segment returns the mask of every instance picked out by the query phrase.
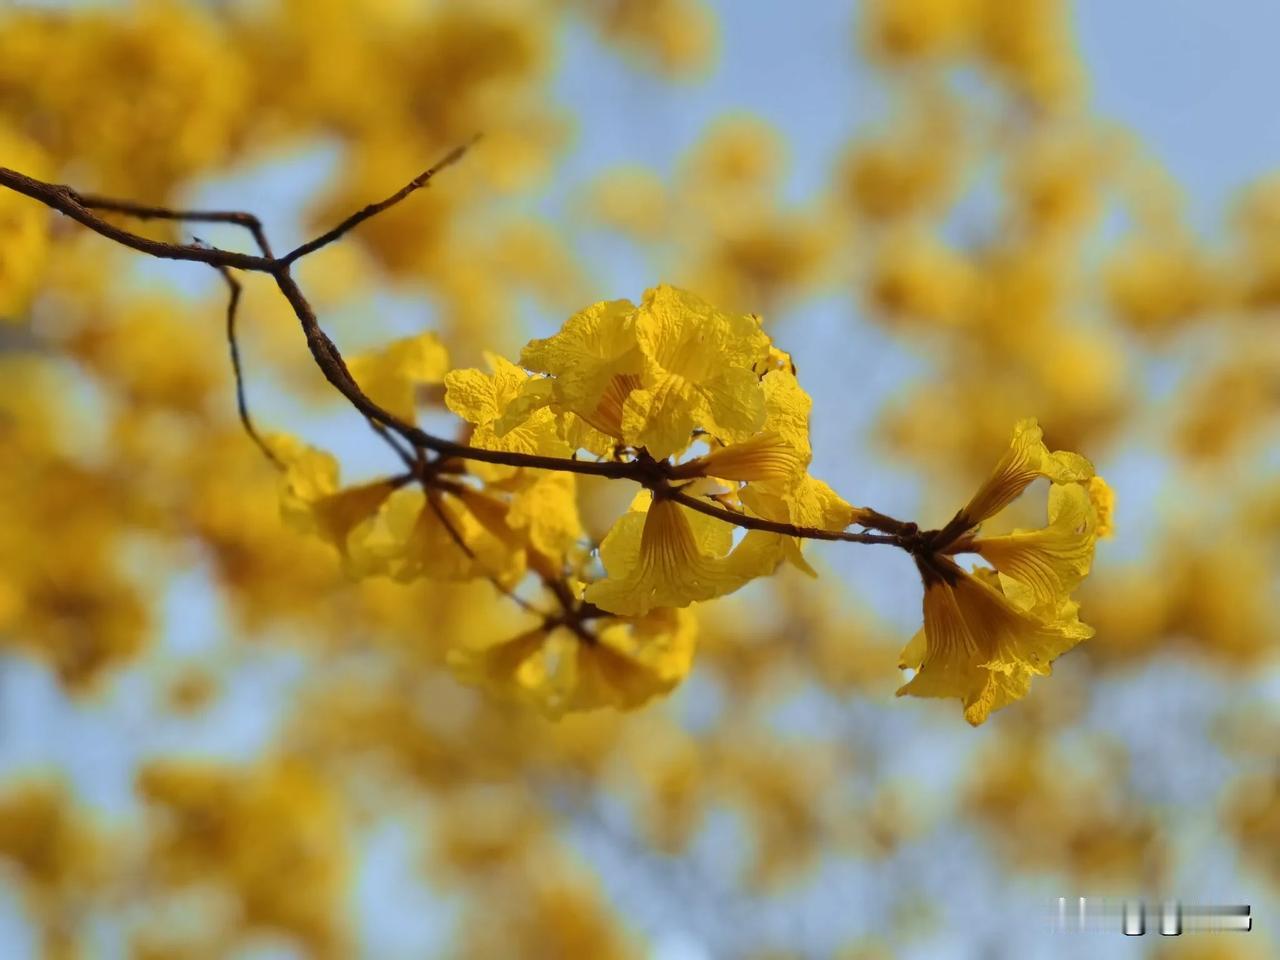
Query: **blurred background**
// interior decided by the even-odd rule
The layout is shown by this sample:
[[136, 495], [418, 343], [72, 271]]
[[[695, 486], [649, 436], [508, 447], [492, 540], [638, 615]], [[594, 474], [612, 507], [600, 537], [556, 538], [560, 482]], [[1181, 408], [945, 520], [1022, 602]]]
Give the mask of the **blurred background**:
[[[281, 251], [395, 188], [477, 130], [485, 139], [428, 189], [299, 265], [299, 280], [344, 351], [433, 329], [459, 368], [551, 333], [577, 308], [671, 281], [727, 309], [759, 313], [812, 396], [813, 471], [848, 499], [927, 526], [945, 522], [1001, 455], [1015, 419], [1038, 416], [1050, 447], [1083, 452], [1117, 491], [1116, 538], [1101, 543], [1080, 612], [1098, 631], [1016, 704], [972, 730], [955, 702], [896, 699], [898, 651], [920, 625], [920, 580], [906, 555], [850, 544], [809, 546], [817, 580], [788, 571], [700, 609], [695, 670], [669, 697], [630, 713], [602, 710], [551, 721], [460, 683], [443, 664], [458, 638], [515, 634], [520, 612], [488, 586], [346, 580], [333, 550], [282, 525], [275, 473], [239, 429], [222, 331], [225, 290], [212, 270], [133, 255], [14, 194], [0, 193], [0, 949], [4, 958], [576, 957], [731, 958], [1270, 958], [1280, 949], [1280, 332], [1280, 117], [1274, 112], [1280, 8], [1266, 1], [830, 0], [801, 4], [688, 0], [141, 2], [7, 4], [0, 8], [0, 164], [75, 187], [153, 203], [253, 210]], [[258, 421], [338, 453], [346, 481], [386, 474], [396, 461], [316, 372], [289, 308], [262, 277], [247, 277], [241, 320], [249, 398]], [[1166, 938], [1050, 932], [1049, 905], [1062, 895], [1253, 905], [1253, 933]], [[598, 539], [634, 493], [583, 482], [579, 508]], [[217, 246], [251, 249], [235, 228], [200, 225], [194, 235]], [[1044, 492], [1034, 487], [1007, 522], [1040, 526]], [[423, 423], [452, 436], [458, 424], [424, 395]], [[189, 240], [192, 229], [144, 225], [155, 236]]]

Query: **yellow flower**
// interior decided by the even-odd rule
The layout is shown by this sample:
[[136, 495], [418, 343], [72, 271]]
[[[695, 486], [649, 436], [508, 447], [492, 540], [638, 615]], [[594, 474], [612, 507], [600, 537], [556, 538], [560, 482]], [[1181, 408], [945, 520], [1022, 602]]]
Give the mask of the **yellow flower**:
[[562, 560], [582, 535], [582, 527], [577, 508], [575, 478], [573, 474], [547, 471], [529, 471], [534, 477], [532, 482], [514, 493], [504, 519], [511, 529], [526, 537], [531, 547], [546, 557]]
[[[281, 480], [282, 515], [295, 529], [320, 536], [339, 550], [349, 576], [387, 575], [404, 582], [424, 576], [452, 581], [490, 577], [512, 582], [523, 573], [528, 550], [536, 550], [552, 567], [559, 565], [581, 535], [573, 475], [529, 470], [516, 481], [495, 485], [489, 494], [461, 486], [454, 495], [434, 488], [427, 495], [386, 479], [339, 490], [339, 466], [334, 456], [278, 433], [267, 441], [286, 467]], [[524, 432], [531, 432], [537, 424], [531, 420]]]
[[707, 476], [728, 480], [751, 482], [755, 489], [765, 489], [785, 494], [798, 485], [812, 457], [809, 435], [809, 417], [812, 404], [811, 398], [802, 390], [790, 369], [770, 369], [760, 380], [766, 411], [762, 430], [750, 438], [713, 449], [709, 454], [681, 465], [678, 475]]
[[640, 242], [653, 242], [661, 239], [665, 230], [669, 229], [670, 203], [664, 183], [658, 175], [643, 168], [619, 168], [607, 172], [593, 183], [586, 203], [593, 219]]
[[[902, 695], [961, 698], [969, 722], [977, 726], [992, 712], [1027, 694], [1032, 674], [1048, 674], [1050, 661], [1094, 632], [1078, 620], [1078, 605], [1067, 597], [1089, 572], [1099, 531], [1110, 527], [1110, 490], [1084, 458], [1064, 451], [1049, 453], [1034, 419], [1016, 423], [1011, 446], [973, 498], [944, 529], [933, 534], [930, 549], [916, 556], [924, 583], [924, 627], [902, 651], [900, 668], [918, 668], [915, 676], [897, 692]], [[976, 539], [972, 532], [983, 521], [1005, 507], [1039, 476], [1051, 477], [1047, 528]], [[995, 566], [967, 573], [945, 554], [973, 551]]]
[[[750, 484], [741, 491], [740, 496], [744, 505], [754, 514], [766, 519], [832, 531], [841, 531], [860, 520], [864, 515], [864, 510], [846, 503], [827, 483], [805, 474], [796, 486], [784, 496]], [[816, 572], [803, 557], [800, 538], [759, 532], [760, 537], [767, 537], [778, 541], [788, 561], [811, 576], [817, 576]]]
[[828, 209], [780, 209], [770, 203], [746, 203], [726, 197], [715, 233], [708, 237], [688, 269], [690, 282], [717, 302], [734, 309], [795, 298], [818, 282], [827, 268], [842, 226]]
[[894, 222], [939, 207], [952, 191], [963, 145], [947, 124], [934, 121], [934, 110], [918, 126], [885, 134], [873, 140], [855, 142], [843, 158], [840, 171], [842, 198], [855, 215], [874, 224]]
[[961, 253], [920, 229], [897, 231], [887, 239], [877, 252], [868, 285], [868, 298], [876, 314], [890, 320], [919, 321], [940, 326], [955, 326], [965, 321], [975, 288], [974, 270]]
[[737, 481], [756, 481], [764, 484], [775, 483], [790, 485], [805, 468], [805, 461], [797, 449], [776, 432], [769, 429], [747, 440], [716, 449], [698, 460], [699, 468], [708, 476]]
[[1047, 477], [1056, 483], [1083, 482], [1093, 476], [1093, 465], [1079, 454], [1063, 451], [1049, 452], [1042, 439], [1042, 431], [1034, 418], [1020, 420], [1015, 426], [1009, 450], [1003, 455], [990, 476], [948, 526], [958, 532], [974, 527], [1000, 511], [1015, 499], [1038, 477]]
[[[40, 279], [47, 259], [50, 219], [48, 210], [13, 191], [0, 191], [0, 323], [17, 320], [22, 317]], [[0, 124], [0, 155], [5, 156], [5, 164], [33, 176], [42, 177], [48, 175], [48, 160], [38, 145], [12, 132], [6, 124]]]
[[485, 498], [466, 497], [462, 502], [433, 489], [426, 495], [419, 489], [399, 489], [388, 497], [374, 515], [361, 522], [349, 535], [350, 568], [357, 576], [386, 575], [404, 583], [423, 577], [454, 581], [490, 577], [504, 583], [515, 583], [524, 572], [526, 557], [521, 540], [503, 524], [500, 515], [507, 510], [506, 504]]
[[379, 350], [347, 359], [348, 369], [358, 385], [374, 401], [403, 420], [412, 423], [416, 418], [415, 390], [417, 385], [442, 382], [448, 369], [448, 357], [444, 346], [432, 332], [396, 340]]
[[1242, 445], [1280, 413], [1280, 345], [1280, 340], [1259, 325], [1256, 334], [1241, 338], [1231, 352], [1205, 365], [1184, 393], [1174, 424], [1173, 441], [1178, 452], [1189, 458], [1210, 462], [1239, 452], [1243, 456]]
[[731, 203], [740, 207], [743, 200], [762, 198], [777, 181], [784, 168], [784, 144], [776, 129], [757, 117], [746, 115], [730, 115], [712, 124], [704, 137], [689, 153], [682, 172], [681, 195], [710, 213]]
[[1051, 661], [1094, 632], [1078, 620], [1075, 603], [1064, 600], [1049, 619], [1042, 619], [1014, 605], [1001, 589], [992, 571], [970, 575], [946, 557], [932, 557], [918, 562], [925, 585], [923, 630], [902, 652], [901, 666], [918, 669], [914, 677], [897, 691], [898, 695], [961, 698], [968, 723], [977, 726], [986, 720], [989, 714], [1026, 695], [1033, 675], [1049, 675]]
[[1280, 775], [1263, 773], [1244, 778], [1231, 789], [1224, 817], [1228, 827], [1249, 859], [1275, 882], [1280, 883], [1280, 859], [1276, 855], [1280, 850]]
[[1117, 252], [1107, 266], [1105, 276], [1110, 304], [1118, 319], [1139, 334], [1158, 336], [1170, 332], [1204, 311], [1211, 305], [1214, 293], [1214, 279], [1203, 255], [1184, 239], [1138, 237]]
[[1076, 52], [1070, 27], [1070, 7], [1062, 0], [1022, 0], [1016, 4], [1002, 0], [980, 0], [976, 43], [986, 66], [1013, 90], [1027, 97], [1039, 106], [1054, 107], [1069, 102], [1078, 94], [1082, 84], [1082, 69]]
[[766, 534], [748, 535], [732, 553], [732, 528], [728, 523], [682, 507], [670, 499], [660, 498], [644, 509], [648, 493], [642, 493], [629, 512], [619, 519], [601, 544], [600, 555], [608, 576], [587, 588], [585, 599], [608, 611], [627, 616], [641, 616], [658, 607], [679, 607], [731, 593], [754, 577], [773, 572], [782, 555], [769, 543], [779, 538]]
[[0, 858], [26, 887], [33, 900], [53, 901], [61, 895], [70, 899], [88, 894], [102, 865], [101, 854], [105, 852], [89, 828], [89, 821], [77, 810], [69, 793], [60, 782], [53, 780], [20, 780], [7, 784], [0, 798]]
[[[503, 417], [509, 406], [525, 396], [524, 389], [530, 378], [524, 370], [496, 354], [485, 352], [485, 358], [493, 374], [487, 375], [476, 369], [455, 370], [445, 376], [445, 403], [451, 411], [476, 425], [470, 440], [472, 445], [486, 449], [565, 458], [571, 454], [571, 448], [561, 436], [553, 412], [546, 407], [526, 409], [527, 415], [515, 422]], [[471, 465], [472, 472], [491, 481], [510, 477], [517, 469], [505, 465], [477, 462]]]
[[644, 448], [658, 460], [685, 451], [698, 427], [727, 443], [748, 439], [762, 427], [766, 406], [757, 368], [767, 361], [770, 344], [756, 316], [723, 313], [688, 292], [664, 284], [646, 292], [639, 307], [627, 301], [600, 302], [572, 316], [554, 337], [531, 341], [522, 352], [521, 365], [550, 376], [550, 385], [536, 379], [525, 383], [500, 425], [503, 431], [545, 407], [569, 418], [564, 435], [574, 444], [604, 455], [619, 442]]
[[349, 882], [343, 811], [334, 785], [314, 768], [296, 758], [281, 755], [242, 770], [203, 760], [154, 760], [139, 769], [134, 788], [147, 807], [148, 870], [163, 884], [179, 888], [196, 883], [202, 889], [222, 889], [246, 928], [289, 934], [311, 956], [346, 956], [340, 911], [336, 908]]
[[646, 292], [635, 318], [635, 335], [644, 359], [643, 386], [627, 395], [623, 410], [623, 436], [629, 443], [646, 449], [659, 460], [687, 449], [694, 427], [702, 427], [724, 441], [745, 440], [762, 426], [765, 414], [764, 394], [754, 367], [768, 358], [769, 339], [761, 329], [758, 316], [725, 314], [690, 293], [663, 284]]
[[[1006, 172], [1007, 189], [1026, 226], [1037, 233], [1066, 235], [1087, 225], [1101, 206], [1102, 183], [1111, 160], [1104, 140], [1094, 137], [1087, 137], [1069, 129], [1060, 131], [1051, 129], [1028, 138], [1011, 155]], [[995, 12], [994, 17], [999, 18], [1002, 12]], [[1043, 0], [1029, 0], [1034, 4]]]
[[671, 77], [690, 75], [706, 67], [714, 56], [716, 44], [716, 25], [713, 11], [701, 0], [621, 0], [604, 5], [586, 5], [581, 10], [599, 21], [599, 28], [604, 38], [646, 61], [648, 65]]
[[547, 374], [552, 378], [552, 399], [559, 410], [572, 413], [603, 434], [618, 439], [622, 437], [622, 405], [630, 391], [638, 386], [643, 363], [634, 332], [635, 305], [626, 300], [599, 302], [571, 316], [557, 333], [549, 338], [531, 341], [521, 352], [520, 364], [527, 369]]
[[[777, 357], [761, 380], [767, 410], [763, 430], [749, 439], [718, 448], [677, 468], [676, 476], [707, 476], [746, 483], [736, 494], [751, 514], [767, 519], [835, 531], [843, 530], [860, 518], [861, 511], [842, 500], [827, 484], [806, 474], [811, 457], [809, 418], [812, 401], [799, 386], [787, 355], [776, 350]], [[761, 542], [752, 546], [764, 552], [769, 540], [791, 563], [812, 576], [817, 574], [802, 556], [800, 539], [756, 531], [752, 536]]]
[[533, 629], [501, 643], [477, 649], [459, 648], [450, 652], [448, 662], [463, 678], [531, 704], [550, 717], [609, 706], [630, 710], [673, 688], [687, 674], [691, 666], [696, 635], [696, 620], [689, 609], [657, 609], [638, 619], [609, 619], [590, 639], [564, 626]]
[[281, 479], [281, 512], [286, 521], [301, 532], [316, 534], [339, 550], [344, 559], [348, 558], [348, 538], [357, 526], [375, 514], [395, 489], [393, 482], [381, 480], [345, 489], [338, 489], [339, 464], [331, 454], [303, 444], [295, 438], [282, 434], [274, 434], [267, 437], [269, 446], [286, 467]]
[[988, 561], [1000, 575], [1005, 594], [1018, 606], [1025, 609], [1053, 604], [1068, 595], [1088, 574], [1092, 561], [1097, 534], [1098, 517], [1085, 486], [1073, 484], [1051, 486], [1048, 506], [1049, 526], [1039, 530], [1028, 531], [1018, 530], [1008, 535], [974, 540], [968, 548]]
[[868, 52], [874, 57], [895, 62], [915, 61], [955, 52], [962, 46], [973, 26], [975, 0], [873, 0], [865, 6], [862, 28]]

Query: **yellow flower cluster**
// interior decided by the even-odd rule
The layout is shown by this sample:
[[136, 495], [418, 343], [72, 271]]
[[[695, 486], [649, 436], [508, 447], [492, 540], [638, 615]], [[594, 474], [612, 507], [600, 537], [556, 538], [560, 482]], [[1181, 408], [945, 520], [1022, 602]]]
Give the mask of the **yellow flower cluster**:
[[[338, 550], [350, 575], [464, 581], [484, 578], [510, 595], [533, 576], [561, 609], [506, 641], [450, 643], [445, 659], [461, 676], [555, 715], [603, 706], [634, 707], [675, 686], [691, 669], [695, 633], [689, 606], [724, 596], [787, 562], [813, 575], [793, 531], [837, 532], [879, 516], [849, 504], [808, 472], [810, 399], [799, 386], [790, 358], [774, 346], [756, 316], [723, 312], [685, 290], [665, 285], [647, 291], [638, 305], [624, 300], [599, 302], [571, 316], [555, 335], [528, 343], [517, 364], [488, 353], [488, 370], [450, 369], [444, 348], [431, 333], [398, 340], [379, 351], [352, 359], [348, 367], [368, 395], [407, 422], [415, 422], [422, 386], [444, 383], [443, 403], [468, 424], [466, 438], [473, 449], [500, 455], [463, 465], [422, 461], [407, 475], [341, 488], [335, 458], [284, 436], [269, 441], [282, 464], [283, 513], [296, 527], [316, 534]], [[917, 672], [898, 694], [961, 698], [970, 724], [1027, 694], [1032, 676], [1048, 674], [1053, 659], [1092, 634], [1070, 596], [1089, 571], [1097, 538], [1110, 535], [1113, 496], [1083, 456], [1047, 450], [1035, 420], [1024, 420], [991, 476], [944, 528], [924, 534], [898, 524], [925, 580], [924, 627], [901, 654], [901, 666]], [[578, 517], [574, 468], [580, 451], [641, 469], [645, 487], [599, 543], [600, 576]], [[978, 529], [1041, 477], [1050, 479], [1047, 527], [982, 538]], [[785, 531], [751, 528], [735, 543], [736, 518], [787, 525]], [[974, 553], [992, 566], [967, 573], [951, 557]]]
[[[787, 560], [812, 574], [795, 536], [753, 529], [735, 546], [731, 522], [683, 506], [669, 494], [712, 496], [703, 502], [749, 517], [829, 531], [842, 531], [864, 515], [808, 473], [810, 399], [799, 386], [788, 357], [773, 346], [756, 316], [725, 313], [678, 287], [658, 286], [640, 300], [600, 302], [572, 316], [553, 337], [528, 343], [518, 365], [489, 353], [489, 370], [448, 370], [444, 349], [431, 334], [402, 339], [373, 354], [353, 358], [348, 367], [367, 395], [407, 421], [415, 420], [417, 388], [443, 380], [445, 406], [469, 423], [468, 441], [474, 448], [570, 464], [580, 450], [602, 457], [627, 456], [667, 471], [662, 485], [641, 493], [598, 545], [605, 576], [593, 573], [578, 514], [573, 472], [477, 461], [464, 473], [429, 473], [412, 487], [407, 477], [340, 488], [335, 458], [284, 436], [269, 441], [285, 468], [282, 480], [283, 512], [290, 522], [335, 546], [354, 576], [385, 575], [405, 583], [422, 577], [451, 580], [487, 579], [511, 592], [530, 574], [556, 589], [564, 613], [499, 644], [459, 643], [448, 658], [461, 674], [535, 704], [552, 714], [607, 705], [633, 707], [674, 686], [690, 669], [695, 631], [689, 605], [728, 594]], [[583, 627], [583, 611], [599, 628]]]
[[[967, 721], [976, 726], [991, 713], [1026, 695], [1034, 675], [1048, 675], [1053, 660], [1094, 632], [1078, 619], [1078, 604], [1069, 596], [1089, 571], [1097, 538], [1110, 534], [1114, 495], [1087, 460], [1074, 453], [1048, 451], [1035, 419], [1017, 423], [1011, 445], [983, 485], [932, 542], [932, 551], [916, 557], [924, 583], [924, 626], [902, 653], [900, 667], [917, 671], [898, 691], [899, 695], [961, 698]], [[978, 536], [979, 526], [1013, 502], [1032, 482], [1041, 477], [1051, 480], [1046, 528], [990, 537]], [[947, 555], [971, 551], [992, 565], [967, 573]]]
[[24, 131], [44, 142], [56, 167], [89, 161], [93, 171], [91, 187], [145, 200], [160, 200], [178, 183], [207, 166], [223, 162], [244, 130], [250, 114], [249, 80], [244, 62], [237, 57], [220, 24], [204, 10], [164, 0], [127, 5], [119, 11], [89, 10], [71, 18], [29, 9], [7, 14], [0, 36], [0, 112], [30, 126]]
[[[340, 489], [338, 462], [333, 456], [285, 436], [273, 436], [269, 442], [286, 467], [281, 480], [283, 515], [300, 530], [315, 533], [339, 550], [350, 573], [357, 576], [384, 575], [405, 582], [422, 577], [461, 581], [486, 576], [508, 583], [519, 580], [526, 570], [528, 553], [538, 554], [533, 563], [553, 567], [580, 532], [574, 501], [573, 477], [565, 475], [522, 476], [497, 467], [488, 492], [460, 485], [418, 490], [385, 479]], [[353, 358], [349, 367], [369, 396], [410, 422], [416, 419], [415, 389], [444, 379], [448, 358], [434, 334], [400, 339], [375, 352]], [[471, 400], [496, 414], [504, 397], [500, 377], [482, 377]]]
[[968, 54], [1011, 88], [1038, 103], [1055, 104], [1074, 93], [1079, 85], [1079, 67], [1070, 46], [1062, 42], [1067, 30], [1068, 9], [1063, 0], [1026, 0], [1012, 5], [1001, 0], [873, 0], [867, 4], [861, 26], [863, 42], [871, 56], [895, 64], [926, 62]]
[[[1046, 743], [1026, 728], [1006, 728], [976, 766], [965, 793], [964, 805], [993, 840], [998, 853], [1009, 865], [1030, 870], [1058, 868], [1083, 888], [1098, 889], [1137, 883], [1156, 887], [1167, 881], [1168, 849], [1153, 814], [1130, 796], [1116, 802], [1108, 786], [1130, 775], [1124, 754], [1100, 752], [1099, 762], [1083, 767], [1077, 758], [1071, 777], [1061, 773], [1071, 760], [1060, 743]], [[1054, 830], [1044, 830], [1045, 822], [1054, 824]]]
[[341, 957], [346, 934], [339, 907], [348, 881], [341, 804], [328, 784], [310, 766], [294, 758], [266, 760], [251, 770], [240, 770], [200, 761], [162, 761], [149, 764], [138, 774], [137, 791], [148, 807], [151, 828], [147, 870], [164, 886], [178, 891], [189, 885], [212, 883], [224, 889], [236, 904], [238, 925], [248, 934], [265, 931], [288, 934], [316, 957]]
[[[710, 451], [675, 465], [674, 477], [728, 482], [720, 501], [763, 518], [840, 531], [858, 519], [859, 512], [806, 472], [811, 455], [808, 437], [809, 399], [797, 382], [788, 357], [773, 347], [755, 316], [726, 314], [682, 290], [663, 285], [647, 292], [639, 306], [621, 300], [598, 304], [570, 318], [556, 336], [530, 343], [520, 358], [526, 367], [547, 375], [530, 381], [529, 392], [555, 414], [571, 444], [602, 455], [621, 447], [641, 450], [654, 459], [680, 458], [697, 440]], [[753, 577], [770, 572], [785, 553], [799, 565], [804, 563], [793, 540], [753, 530], [732, 551], [729, 527], [659, 497], [651, 503], [643, 495], [607, 536], [601, 550], [608, 576], [588, 590], [587, 599], [615, 612], [639, 615], [654, 607], [679, 606], [725, 594]]]
[[127, 660], [145, 646], [151, 624], [144, 585], [124, 569], [119, 559], [124, 539], [123, 519], [141, 520], [140, 496], [114, 482], [114, 470], [78, 462], [58, 445], [58, 430], [69, 422], [46, 399], [74, 388], [71, 378], [19, 356], [0, 356], [0, 375], [7, 387], [0, 394], [0, 553], [13, 560], [0, 568], [0, 647], [23, 650], [47, 664], [68, 689], [85, 690], [107, 669]]
[[0, 860], [18, 883], [33, 919], [40, 925], [44, 946], [44, 956], [75, 956], [75, 917], [109, 879], [109, 847], [83, 812], [76, 808], [69, 790], [60, 782], [48, 780], [27, 780], [8, 785], [0, 796]]
[[577, 3], [582, 14], [595, 24], [603, 39], [615, 44], [637, 58], [669, 75], [686, 76], [705, 69], [715, 51], [715, 26], [713, 15], [702, 0], [620, 0], [605, 5], [587, 1]]

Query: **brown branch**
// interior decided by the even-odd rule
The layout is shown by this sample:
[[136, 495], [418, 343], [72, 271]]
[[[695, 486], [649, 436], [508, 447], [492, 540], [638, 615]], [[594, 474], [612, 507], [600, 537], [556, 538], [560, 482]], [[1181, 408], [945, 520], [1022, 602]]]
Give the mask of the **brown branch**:
[[[260, 219], [251, 212], [179, 209], [146, 205], [124, 200], [81, 194], [68, 188], [69, 193], [84, 207], [120, 213], [143, 220], [159, 219], [171, 221], [225, 223], [241, 226], [249, 231], [262, 254], [267, 257], [274, 257], [272, 249]], [[214, 265], [231, 289], [231, 301], [228, 306], [227, 334], [236, 386], [237, 400], [240, 418], [249, 436], [277, 468], [284, 469], [284, 464], [263, 441], [253, 426], [246, 404], [236, 328], [236, 309], [241, 293], [241, 286], [224, 265]], [[384, 424], [370, 418], [367, 423], [407, 466], [414, 467], [415, 457], [400, 446]]]
[[674, 488], [655, 491], [655, 495], [670, 499], [688, 508], [748, 530], [758, 530], [807, 539], [852, 542], [870, 544], [890, 544], [909, 550], [905, 537], [895, 534], [873, 534], [844, 531], [832, 531], [821, 528], [799, 525], [752, 516], [714, 504]]
[[[243, 227], [249, 231], [263, 255], [271, 258], [273, 254], [260, 220], [254, 214], [238, 211], [180, 210], [150, 206], [91, 195], [85, 195], [69, 191], [83, 207], [121, 213], [143, 220], [156, 219], [189, 222], [229, 223]], [[230, 293], [226, 314], [226, 334], [234, 379], [238, 414], [245, 432], [276, 469], [282, 471], [286, 469], [286, 465], [257, 432], [248, 408], [237, 330], [238, 309], [243, 287], [228, 267], [215, 263], [214, 268], [228, 285]], [[197, 237], [196, 244], [206, 245]]]
[[481, 449], [433, 436], [380, 407], [356, 385], [338, 348], [319, 326], [317, 317], [289, 271], [290, 261], [341, 235], [359, 223], [410, 195], [433, 175], [458, 160], [471, 144], [460, 146], [392, 196], [349, 217], [337, 228], [283, 257], [254, 256], [200, 244], [171, 244], [136, 235], [98, 217], [86, 204], [86, 199], [103, 209], [167, 219], [180, 219], [197, 213], [225, 214], [226, 222], [244, 224], [253, 215], [226, 211], [205, 212], [168, 210], [94, 196], [86, 198], [68, 186], [43, 182], [0, 166], [0, 186], [6, 186], [67, 215], [101, 235], [136, 250], [161, 258], [200, 262], [215, 267], [230, 267], [271, 274], [298, 317], [315, 361], [331, 384], [363, 415], [394, 430], [414, 446], [448, 457], [526, 468], [556, 470], [613, 479], [652, 480], [651, 474], [629, 462], [594, 462]]
[[95, 214], [81, 202], [76, 192], [67, 186], [46, 183], [0, 165], [0, 185], [35, 199], [73, 219], [103, 236], [123, 245], [159, 258], [205, 263], [214, 266], [230, 267], [261, 272], [271, 272], [277, 263], [274, 258], [240, 253], [202, 245], [167, 243], [140, 236], [108, 222]]
[[243, 227], [249, 231], [263, 256], [270, 258], [274, 257], [261, 222], [257, 216], [251, 213], [240, 211], [186, 210], [146, 205], [92, 194], [82, 194], [68, 188], [64, 188], [73, 199], [85, 208], [120, 213], [141, 220], [159, 220], [195, 222], [225, 223]]
[[286, 470], [286, 465], [258, 433], [248, 409], [242, 368], [236, 331], [237, 311], [242, 291], [242, 287], [229, 268], [221, 266], [214, 267], [229, 286], [230, 293], [226, 314], [226, 333], [233, 372], [239, 418], [245, 431], [266, 457], [279, 470]]
[[40, 181], [0, 166], [0, 184], [46, 204], [107, 238], [156, 257], [206, 263], [222, 270], [233, 268], [269, 273], [297, 316], [315, 362], [330, 383], [366, 418], [399, 434], [416, 449], [430, 451], [440, 456], [523, 468], [559, 471], [636, 482], [689, 508], [741, 527], [808, 539], [892, 544], [913, 552], [920, 547], [916, 526], [871, 512], [861, 525], [886, 531], [885, 535], [834, 531], [753, 517], [698, 499], [668, 486], [674, 469], [670, 463], [643, 456], [631, 460], [589, 461], [478, 448], [431, 435], [378, 405], [357, 385], [336, 345], [320, 326], [317, 316], [289, 270], [293, 262], [335, 240], [373, 216], [395, 205], [428, 183], [435, 174], [458, 161], [475, 140], [458, 147], [388, 198], [363, 208], [326, 233], [280, 257], [248, 255], [201, 245], [168, 244], [142, 237], [111, 224], [92, 212], [91, 207], [147, 218], [194, 219], [234, 223], [252, 230], [263, 251], [269, 250], [259, 221], [250, 214], [228, 211], [178, 211], [83, 195], [68, 187]]
[[862, 508], [863, 518], [856, 522], [867, 528], [900, 535], [906, 537], [914, 537], [919, 533], [917, 523], [900, 521], [869, 508]]

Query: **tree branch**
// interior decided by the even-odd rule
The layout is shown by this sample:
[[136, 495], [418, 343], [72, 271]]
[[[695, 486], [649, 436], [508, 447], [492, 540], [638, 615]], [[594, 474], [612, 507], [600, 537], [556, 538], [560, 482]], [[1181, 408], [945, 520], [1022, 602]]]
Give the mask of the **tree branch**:
[[71, 198], [85, 208], [124, 214], [142, 220], [161, 220], [191, 222], [227, 223], [243, 227], [250, 232], [263, 256], [270, 258], [274, 257], [259, 217], [251, 213], [240, 211], [185, 210], [145, 205], [132, 202], [89, 194], [82, 194], [64, 187]]
[[215, 268], [229, 286], [230, 294], [226, 314], [226, 333], [234, 377], [238, 414], [245, 431], [266, 457], [279, 470], [284, 470], [286, 465], [262, 438], [256, 429], [248, 409], [236, 330], [237, 310], [243, 288], [228, 267], [218, 266]]
[[165, 243], [137, 235], [114, 225], [98, 216], [82, 203], [76, 192], [67, 186], [47, 183], [30, 177], [5, 167], [0, 167], [0, 185], [30, 197], [66, 215], [103, 236], [123, 245], [159, 258], [206, 263], [212, 266], [222, 266], [269, 273], [275, 268], [276, 260], [270, 257], [250, 255], [201, 245]]
[[[371, 423], [391, 429], [418, 450], [429, 450], [442, 459], [454, 458], [523, 468], [548, 470], [634, 481], [691, 509], [743, 528], [808, 539], [896, 545], [913, 553], [920, 548], [920, 537], [915, 526], [869, 510], [860, 525], [885, 531], [881, 534], [834, 531], [754, 517], [698, 499], [668, 485], [674, 469], [670, 463], [643, 456], [633, 460], [592, 461], [483, 449], [437, 437], [401, 419], [372, 400], [354, 380], [339, 349], [321, 327], [314, 311], [289, 270], [294, 261], [336, 240], [366, 220], [396, 204], [427, 184], [438, 172], [459, 161], [476, 138], [456, 148], [390, 197], [362, 208], [325, 233], [280, 257], [273, 257], [257, 216], [237, 211], [182, 211], [81, 194], [66, 186], [46, 183], [0, 166], [0, 184], [39, 201], [108, 238], [154, 257], [207, 263], [219, 270], [232, 286], [232, 301], [228, 309], [228, 336], [231, 341], [241, 419], [253, 440], [266, 450], [245, 409], [238, 354], [234, 339], [234, 318], [239, 299], [239, 285], [226, 270], [234, 268], [270, 274], [300, 322], [313, 358], [329, 382]], [[93, 208], [123, 213], [145, 219], [197, 220], [238, 224], [251, 231], [264, 255], [256, 256], [199, 245], [171, 244], [145, 238], [115, 226], [93, 213]]]
[[830, 530], [755, 517], [708, 502], [677, 489], [671, 489], [654, 493], [698, 512], [749, 530], [758, 530], [807, 539], [852, 542], [870, 544], [889, 544], [909, 550], [905, 538], [897, 534], [873, 534]]
[[[156, 219], [172, 221], [226, 223], [243, 227], [249, 231], [264, 257], [273, 257], [272, 249], [260, 219], [251, 212], [180, 209], [144, 205], [124, 200], [81, 194], [67, 188], [70, 195], [87, 208], [116, 212], [144, 220]], [[249, 436], [277, 468], [284, 469], [284, 465], [262, 440], [252, 424], [246, 404], [236, 328], [236, 312], [242, 287], [225, 266], [213, 265], [231, 288], [231, 301], [228, 306], [227, 332], [235, 381], [240, 418]], [[370, 418], [367, 422], [372, 430], [383, 439], [406, 465], [412, 467], [415, 462], [414, 457], [402, 448], [384, 424]]]

